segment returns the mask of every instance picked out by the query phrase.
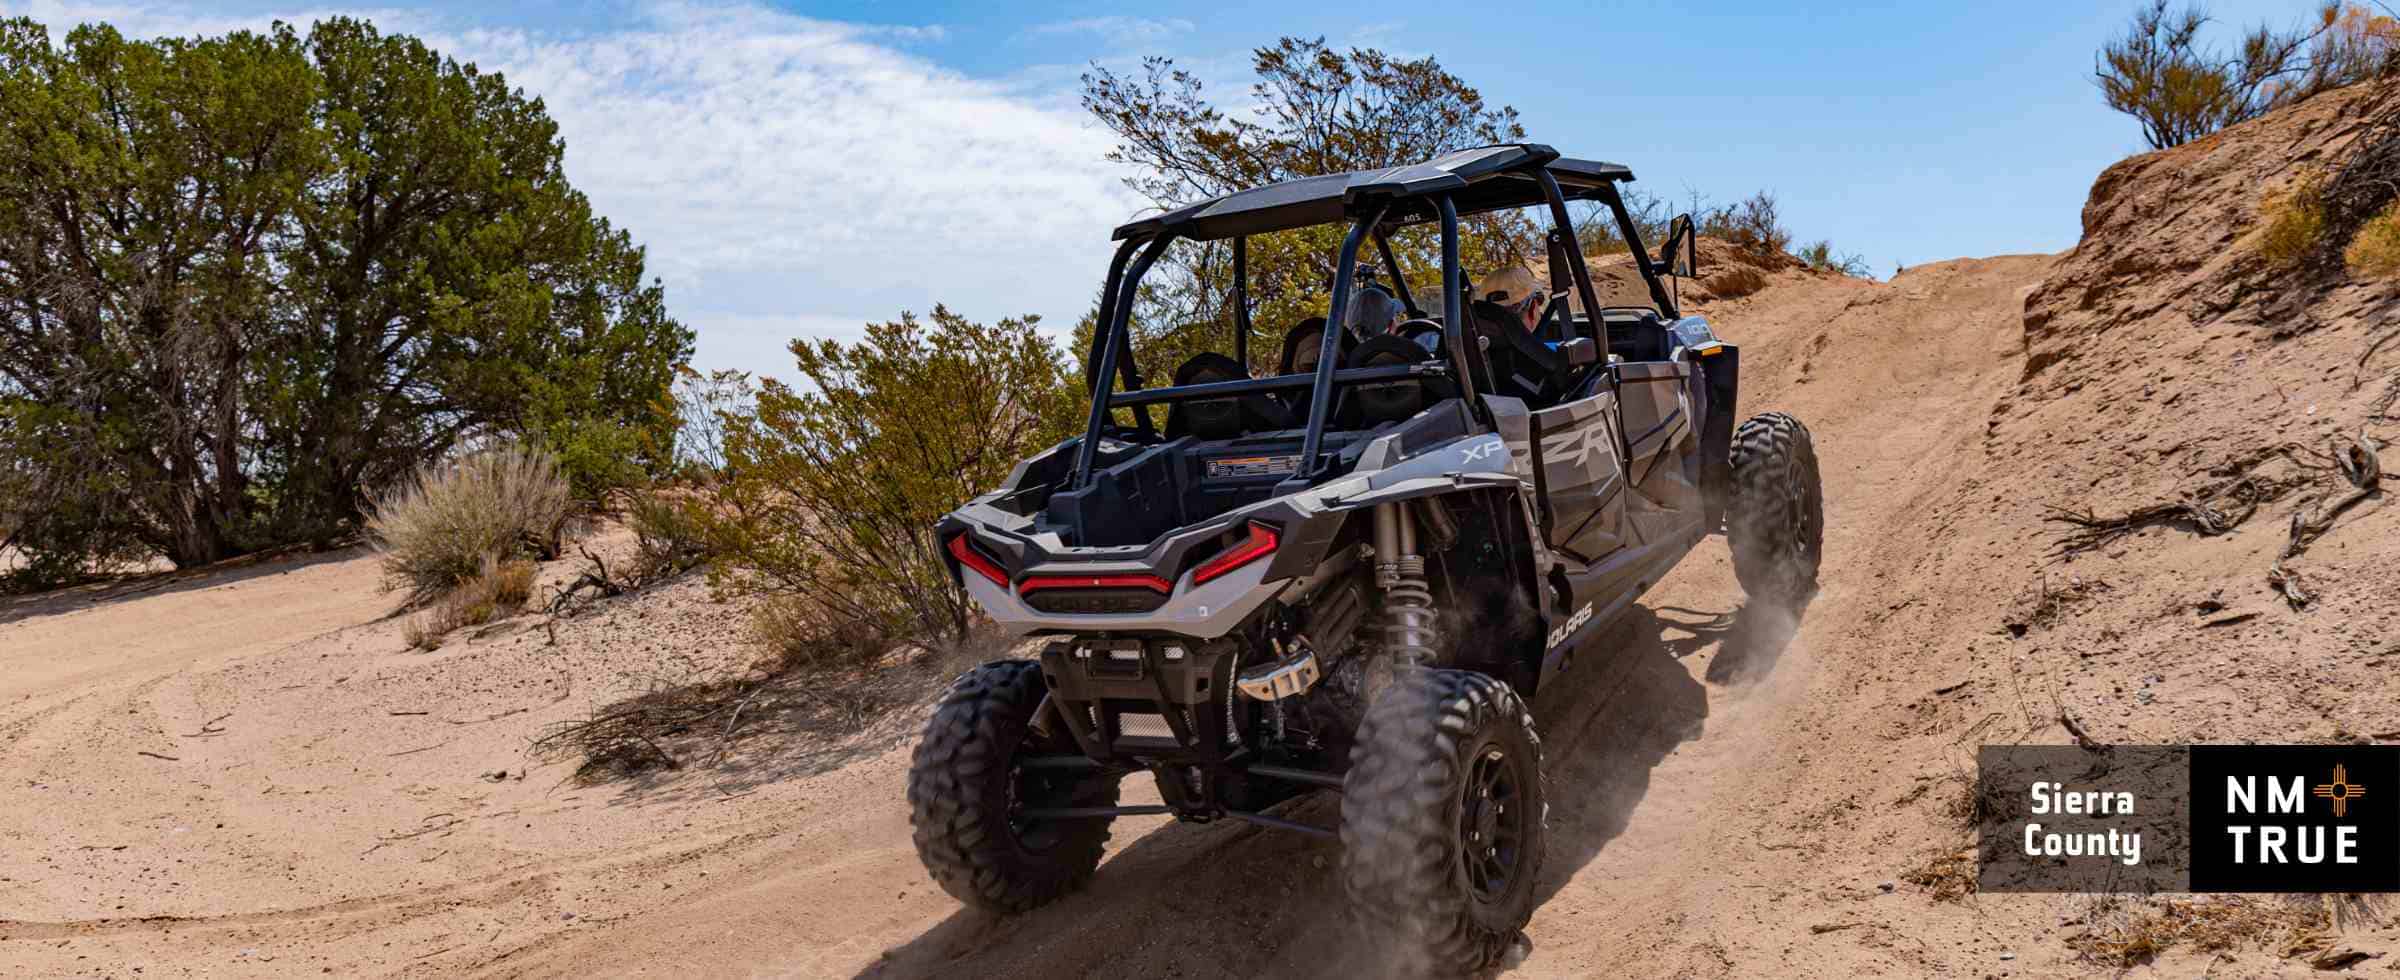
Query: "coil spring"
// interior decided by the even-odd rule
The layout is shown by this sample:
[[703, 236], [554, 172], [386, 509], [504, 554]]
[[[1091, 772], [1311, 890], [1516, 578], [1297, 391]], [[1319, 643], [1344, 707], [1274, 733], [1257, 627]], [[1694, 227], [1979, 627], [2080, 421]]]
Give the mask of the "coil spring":
[[1423, 558], [1411, 555], [1378, 564], [1378, 582], [1383, 592], [1383, 618], [1384, 648], [1396, 665], [1421, 666], [1434, 660], [1437, 638], [1436, 628], [1438, 615], [1424, 571]]

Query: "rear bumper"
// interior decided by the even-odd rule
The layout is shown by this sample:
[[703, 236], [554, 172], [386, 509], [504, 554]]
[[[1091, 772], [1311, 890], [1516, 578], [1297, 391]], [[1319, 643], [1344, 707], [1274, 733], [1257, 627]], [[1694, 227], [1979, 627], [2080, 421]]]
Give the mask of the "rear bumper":
[[1154, 609], [1136, 613], [1074, 613], [1046, 612], [1027, 604], [1019, 594], [972, 573], [961, 578], [968, 593], [996, 623], [1013, 633], [1165, 633], [1201, 639], [1214, 639], [1232, 631], [1280, 591], [1281, 582], [1268, 582], [1271, 561], [1257, 561], [1196, 586], [1189, 572], [1178, 578], [1165, 602]]

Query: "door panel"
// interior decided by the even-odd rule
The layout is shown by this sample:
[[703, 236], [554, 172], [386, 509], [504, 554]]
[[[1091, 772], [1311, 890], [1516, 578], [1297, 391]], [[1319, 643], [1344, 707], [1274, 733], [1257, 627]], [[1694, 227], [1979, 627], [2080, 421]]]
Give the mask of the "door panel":
[[1617, 394], [1604, 388], [1592, 396], [1532, 413], [1532, 428], [1541, 444], [1545, 536], [1551, 546], [1587, 563], [1618, 549], [1624, 542], [1624, 496], [1623, 435], [1615, 428]]
[[1695, 534], [1702, 515], [1702, 500], [1697, 480], [1697, 430], [1689, 397], [1691, 366], [1679, 361], [1621, 363], [1616, 365], [1627, 443], [1626, 537], [1635, 544], [1668, 541]]

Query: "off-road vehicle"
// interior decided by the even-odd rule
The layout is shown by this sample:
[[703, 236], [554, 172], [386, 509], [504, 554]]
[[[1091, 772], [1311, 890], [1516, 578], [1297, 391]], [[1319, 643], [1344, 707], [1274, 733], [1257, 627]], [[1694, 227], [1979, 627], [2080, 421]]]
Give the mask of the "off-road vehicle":
[[[943, 518], [937, 537], [963, 587], [1000, 625], [1050, 638], [1039, 659], [994, 661], [959, 678], [928, 723], [909, 778], [915, 842], [931, 875], [956, 898], [983, 908], [1021, 912], [1057, 898], [1093, 874], [1114, 816], [1167, 813], [1187, 821], [1235, 820], [1340, 838], [1342, 884], [1356, 913], [1442, 971], [1483, 968], [1500, 958], [1532, 914], [1547, 817], [1539, 742], [1527, 702], [1563, 676], [1613, 621], [1707, 534], [1725, 528], [1739, 582], [1754, 602], [1794, 603], [1814, 590], [1822, 525], [1819, 481], [1809, 432], [1791, 416], [1765, 413], [1735, 425], [1739, 351], [1679, 309], [1675, 280], [1698, 259], [1690, 216], [1677, 217], [1654, 258], [1615, 186], [1634, 177], [1621, 165], [1563, 158], [1546, 145], [1512, 144], [1457, 151], [1418, 165], [1305, 178], [1228, 195], [1119, 226], [1085, 371], [1092, 398], [1083, 434], [1017, 465], [1005, 484]], [[1143, 277], [1176, 241], [1231, 242], [1233, 353], [1192, 356], [1165, 386], [1144, 386], [1127, 326]], [[1272, 374], [1252, 376], [1246, 253], [1250, 237], [1327, 223], [1346, 226], [1324, 316], [1292, 326]], [[1517, 208], [1546, 219], [1551, 295], [1537, 325], [1468, 291], [1460, 260], [1460, 217]], [[1569, 215], [1571, 202], [1598, 202], [1629, 249], [1640, 305], [1603, 305]], [[1403, 228], [1439, 226], [1439, 311], [1420, 309], [1391, 245]], [[1263, 812], [1276, 801], [1319, 788], [1342, 794], [1339, 832]], [[1345, 315], [1369, 295], [1404, 312], [1398, 325], [1356, 337]], [[1119, 780], [1139, 770], [1154, 777], [1163, 805], [1119, 806]], [[1380, 286], [1355, 273], [1369, 243], [1384, 260]]]

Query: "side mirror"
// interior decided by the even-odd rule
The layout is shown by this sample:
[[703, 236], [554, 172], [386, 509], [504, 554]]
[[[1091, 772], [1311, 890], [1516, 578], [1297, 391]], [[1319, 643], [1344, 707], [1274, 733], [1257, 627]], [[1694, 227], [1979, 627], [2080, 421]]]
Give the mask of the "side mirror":
[[1661, 253], [1661, 258], [1666, 274], [1679, 277], [1694, 277], [1697, 271], [1697, 259], [1696, 236], [1693, 219], [1689, 212], [1675, 217], [1671, 220], [1666, 241]]

